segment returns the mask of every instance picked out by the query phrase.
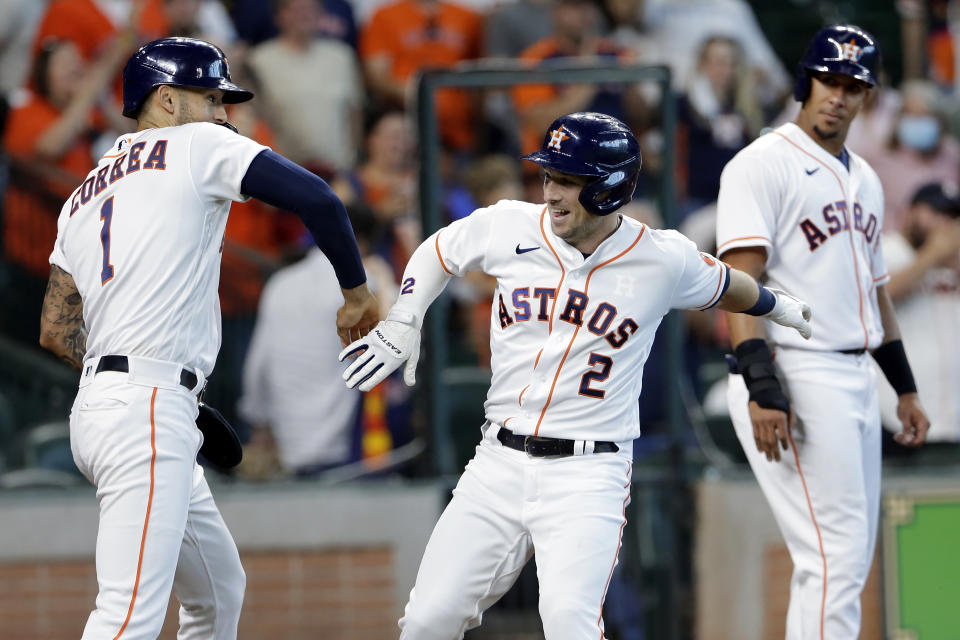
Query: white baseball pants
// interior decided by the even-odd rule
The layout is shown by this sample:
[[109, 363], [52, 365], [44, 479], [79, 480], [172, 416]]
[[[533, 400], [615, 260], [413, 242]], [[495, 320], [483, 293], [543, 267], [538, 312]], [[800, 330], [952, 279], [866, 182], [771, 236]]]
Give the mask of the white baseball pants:
[[757, 450], [748, 411], [748, 394], [741, 375], [731, 375], [727, 399], [737, 435], [783, 535], [794, 563], [787, 620], [787, 640], [848, 640], [859, 637], [862, 593], [874, 555], [879, 510], [881, 467], [881, 429], [876, 388], [876, 375], [868, 354], [857, 355], [778, 348], [775, 360], [798, 420], [791, 434], [791, 450], [781, 451], [781, 462], [770, 462]]
[[71, 445], [76, 465], [97, 489], [100, 517], [96, 551], [96, 566], [99, 589], [95, 610], [89, 615], [82, 640], [154, 640], [160, 633], [172, 589], [181, 603], [179, 640], [235, 640], [246, 580], [236, 546], [215, 504], [196, 457], [202, 437], [195, 425], [197, 394], [177, 384], [180, 366], [154, 361], [129, 374], [117, 372], [94, 373], [96, 360], [84, 371], [70, 418]]
[[630, 495], [631, 458], [629, 451], [557, 458], [531, 458], [525, 453], [502, 446], [495, 437], [498, 427], [491, 424], [459, 481], [452, 498], [435, 527], [426, 548], [410, 598], [400, 622], [402, 640], [452, 640], [462, 638], [466, 630], [479, 626], [483, 612], [507, 592], [534, 551], [540, 588], [539, 609], [546, 640], [603, 638], [602, 607], [609, 581], [616, 563]]

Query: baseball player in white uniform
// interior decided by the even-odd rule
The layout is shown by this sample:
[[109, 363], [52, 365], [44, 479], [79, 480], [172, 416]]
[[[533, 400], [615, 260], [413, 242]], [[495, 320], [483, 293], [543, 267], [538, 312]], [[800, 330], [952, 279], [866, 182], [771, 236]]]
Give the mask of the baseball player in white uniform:
[[482, 440], [430, 538], [401, 624], [401, 639], [452, 640], [479, 624], [483, 612], [506, 591], [535, 552], [540, 586], [540, 608], [546, 639], [603, 638], [602, 608], [607, 587], [617, 559], [631, 486], [632, 440], [640, 435], [637, 404], [643, 366], [661, 318], [673, 308], [704, 309], [715, 306], [765, 315], [807, 336], [809, 308], [789, 295], [760, 288], [752, 279], [706, 254], [677, 232], [656, 230], [615, 213], [633, 197], [641, 162], [638, 144], [629, 129], [615, 118], [595, 113], [576, 113], [559, 118], [549, 128], [540, 151], [525, 157], [543, 167], [545, 205], [503, 200], [433, 233], [415, 252], [405, 269], [399, 299], [375, 330], [340, 353], [357, 359], [343, 374], [349, 387], [370, 388], [406, 361], [404, 380], [413, 385], [422, 320], [428, 307], [451, 278], [478, 269], [498, 279], [491, 314], [492, 383], [486, 401]]
[[[220, 515], [196, 457], [204, 440], [198, 427], [198, 396], [214, 366], [220, 340], [218, 285], [222, 240], [231, 202], [254, 196], [299, 213], [316, 237], [328, 236], [321, 248], [331, 257], [346, 300], [337, 321], [343, 337], [359, 336], [377, 322], [376, 302], [367, 290], [359, 254], [342, 204], [321, 180], [227, 127], [224, 104], [250, 100], [252, 94], [232, 83], [224, 53], [209, 43], [185, 38], [168, 38], [147, 44], [131, 57], [124, 71], [124, 114], [137, 119], [138, 132], [121, 136], [62, 207], [41, 324], [41, 344], [81, 371], [79, 390], [70, 415], [71, 445], [76, 465], [97, 489], [100, 513], [95, 563], [100, 592], [83, 634], [84, 640], [154, 639], [159, 635], [172, 588], [181, 604], [179, 639], [235, 639], [246, 580], [236, 547]], [[207, 441], [223, 444], [223, 432], [204, 432]]]
[[875, 372], [866, 355], [869, 350], [899, 395], [900, 442], [917, 447], [923, 442], [929, 423], [920, 406], [890, 300], [884, 288], [888, 278], [880, 242], [884, 205], [880, 181], [864, 160], [844, 147], [847, 130], [876, 81], [880, 53], [873, 38], [856, 26], [833, 25], [818, 32], [800, 63], [794, 97], [803, 105], [796, 120], [762, 136], [730, 160], [722, 175], [718, 205], [717, 254], [732, 266], [803, 297], [816, 310], [811, 340], [799, 340], [791, 331], [741, 315], [728, 315], [738, 373], [731, 375], [728, 400], [736, 432], [782, 532], [794, 563], [786, 637], [790, 640], [847, 640], [859, 637], [860, 597], [872, 562], [877, 529], [881, 470], [881, 436]]

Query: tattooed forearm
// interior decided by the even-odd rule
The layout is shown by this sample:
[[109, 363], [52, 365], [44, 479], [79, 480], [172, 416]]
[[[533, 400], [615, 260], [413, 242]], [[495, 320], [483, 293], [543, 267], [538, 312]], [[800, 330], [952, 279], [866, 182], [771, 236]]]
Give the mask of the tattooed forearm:
[[81, 325], [68, 335], [64, 336], [64, 342], [67, 352], [59, 354], [60, 359], [78, 371], [81, 369], [82, 364], [86, 351], [86, 337], [87, 333], [84, 327]]
[[40, 344], [75, 369], [80, 370], [86, 350], [86, 331], [83, 326], [83, 303], [72, 276], [55, 265], [51, 265], [51, 272], [47, 287], [42, 310]]

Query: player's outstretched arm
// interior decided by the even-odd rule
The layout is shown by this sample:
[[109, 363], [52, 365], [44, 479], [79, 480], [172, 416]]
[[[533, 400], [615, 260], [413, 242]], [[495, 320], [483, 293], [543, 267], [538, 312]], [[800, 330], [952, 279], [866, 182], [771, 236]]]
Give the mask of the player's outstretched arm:
[[344, 295], [345, 304], [338, 312], [337, 328], [343, 344], [367, 334], [380, 318], [376, 301], [365, 285], [366, 277], [358, 247], [345, 207], [325, 181], [298, 165], [269, 150], [265, 150], [256, 156], [250, 164], [241, 184], [241, 192], [276, 207], [296, 213], [311, 233], [316, 244], [331, 262]]
[[415, 373], [419, 355], [420, 335], [423, 319], [430, 305], [442, 291], [452, 276], [440, 262], [435, 246], [436, 238], [436, 233], [420, 245], [411, 257], [404, 271], [401, 290], [397, 300], [384, 321], [380, 322], [367, 336], [350, 344], [339, 355], [340, 362], [349, 357], [354, 357], [355, 361], [343, 374], [347, 387], [368, 391], [388, 376], [405, 362], [404, 381], [409, 386], [415, 385]]
[[83, 326], [83, 303], [75, 283], [71, 275], [56, 265], [51, 265], [51, 272], [42, 306], [40, 340], [40, 345], [53, 353], [76, 370], [80, 371], [86, 350], [86, 332]]
[[804, 339], [809, 339], [811, 335], [810, 319], [812, 314], [809, 305], [781, 290], [763, 287], [747, 273], [731, 267], [729, 287], [716, 306], [727, 311], [768, 318], [781, 325], [795, 329]]

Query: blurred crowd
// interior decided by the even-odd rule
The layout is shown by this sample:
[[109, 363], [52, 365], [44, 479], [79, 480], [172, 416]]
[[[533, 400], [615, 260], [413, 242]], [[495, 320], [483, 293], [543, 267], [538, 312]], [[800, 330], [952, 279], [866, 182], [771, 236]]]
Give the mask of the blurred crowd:
[[[562, 113], [590, 110], [611, 114], [630, 124], [641, 141], [644, 159], [643, 179], [628, 214], [659, 227], [666, 216], [656, 186], [669, 173], [677, 190], [671, 221], [708, 252], [713, 248], [715, 204], [723, 165], [767, 127], [794, 118], [792, 61], [775, 51], [745, 0], [360, 0], [8, 0], [0, 6], [0, 97], [2, 241], [0, 332], [33, 346], [60, 205], [116, 136], [136, 124], [120, 115], [120, 72], [125, 61], [141, 43], [167, 35], [198, 37], [218, 44], [228, 55], [234, 81], [256, 92], [254, 101], [229, 106], [229, 118], [239, 131], [303, 165], [328, 181], [349, 208], [372, 287], [386, 305], [393, 300], [406, 260], [426, 234], [419, 210], [415, 89], [419, 72], [476, 61], [536, 64], [561, 60], [592, 64], [667, 65], [673, 84], [666, 94], [653, 83], [520, 85], [507, 90], [440, 90], [436, 96], [444, 216], [451, 221], [504, 198], [542, 200], [540, 177], [517, 157], [538, 148], [545, 126]], [[339, 465], [375, 459], [415, 439], [419, 415], [409, 390], [393, 378], [365, 396], [339, 387], [336, 336], [329, 328], [340, 302], [330, 266], [292, 215], [254, 201], [233, 205], [224, 242], [221, 300], [225, 340], [207, 398], [242, 427], [251, 452], [243, 472], [254, 478], [314, 474]], [[934, 423], [931, 439], [960, 440], [960, 408], [952, 391], [960, 381], [960, 339], [951, 330], [960, 318], [960, 205], [956, 184], [960, 181], [955, 36], [960, 25], [960, 1], [902, 0], [889, 10], [903, 37], [888, 47], [902, 56], [902, 78], [888, 78], [852, 128], [847, 145], [877, 169], [886, 193], [884, 237], [907, 348]], [[453, 287], [452, 359], [471, 366], [486, 367], [492, 280], [478, 273]], [[710, 411], [710, 386], [722, 376], [705, 374], [727, 346], [722, 314], [689, 315], [685, 363], [692, 392]], [[664, 345], [658, 342], [647, 365], [640, 419], [652, 436], [664, 419]], [[677, 109], [673, 166], [666, 166], [660, 106], [669, 99]], [[870, 23], [850, 14], [841, 17], [871, 29]], [[934, 318], [944, 331], [929, 330]]]

